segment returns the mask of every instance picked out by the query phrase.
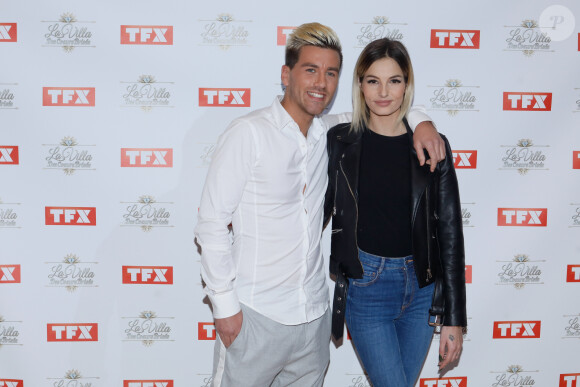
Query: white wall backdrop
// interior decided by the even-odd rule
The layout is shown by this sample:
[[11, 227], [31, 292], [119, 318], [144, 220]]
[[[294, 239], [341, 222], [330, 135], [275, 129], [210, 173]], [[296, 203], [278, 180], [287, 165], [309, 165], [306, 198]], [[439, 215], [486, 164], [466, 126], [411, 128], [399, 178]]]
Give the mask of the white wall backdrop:
[[[580, 386], [580, 177], [580, 5], [577, 0], [444, 1], [297, 1], [282, 3], [267, 1], [88, 1], [84, 0], [26, 1], [0, 0], [0, 386], [209, 386], [214, 340], [212, 317], [201, 288], [199, 256], [192, 237], [201, 190], [216, 139], [233, 118], [268, 104], [279, 94], [286, 31], [304, 22], [317, 21], [334, 27], [342, 41], [345, 60], [339, 90], [330, 112], [350, 111], [351, 70], [363, 45], [383, 35], [402, 40], [410, 51], [416, 71], [416, 103], [425, 105], [441, 132], [447, 135], [455, 152], [464, 214], [466, 246], [469, 329], [460, 363], [437, 380], [437, 342], [435, 338], [418, 386]], [[339, 348], [331, 347], [331, 362], [325, 386], [368, 386], [349, 341]], [[329, 237], [323, 236], [327, 256]]]

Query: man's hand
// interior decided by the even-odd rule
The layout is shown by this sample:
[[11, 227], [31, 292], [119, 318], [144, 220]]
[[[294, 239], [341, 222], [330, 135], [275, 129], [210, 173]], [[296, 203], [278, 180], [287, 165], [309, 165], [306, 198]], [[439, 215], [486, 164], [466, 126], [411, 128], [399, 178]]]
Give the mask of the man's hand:
[[459, 358], [462, 350], [463, 336], [463, 331], [462, 327], [454, 326], [442, 326], [440, 336], [439, 361], [438, 366], [440, 371], [451, 363], [457, 361]]
[[231, 345], [238, 335], [241, 329], [243, 318], [242, 310], [236, 314], [230, 317], [219, 319], [215, 319], [215, 325], [216, 331], [219, 335], [222, 342], [227, 349]]
[[431, 173], [435, 170], [436, 164], [445, 158], [445, 144], [437, 131], [430, 121], [422, 121], [415, 129], [413, 140], [414, 146], [421, 166], [425, 164], [425, 157], [423, 149], [426, 149], [430, 157], [430, 161], [426, 161], [430, 166]]

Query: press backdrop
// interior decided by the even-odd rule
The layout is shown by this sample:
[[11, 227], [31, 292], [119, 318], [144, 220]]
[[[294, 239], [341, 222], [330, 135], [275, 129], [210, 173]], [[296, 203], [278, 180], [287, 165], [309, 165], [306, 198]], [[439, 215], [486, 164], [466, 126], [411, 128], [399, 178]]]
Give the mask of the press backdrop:
[[[289, 1], [94, 1], [0, 1], [0, 386], [207, 386], [210, 382], [215, 334], [200, 282], [200, 258], [192, 236], [202, 187], [217, 137], [233, 118], [269, 104], [281, 93], [280, 76], [286, 36], [294, 26], [315, 20], [335, 28], [342, 41], [345, 57], [339, 90], [330, 112], [350, 111], [350, 87], [353, 65], [362, 47], [375, 38], [386, 37], [403, 40], [410, 52], [416, 72], [416, 104], [424, 105], [442, 133], [451, 140], [460, 186], [465, 237], [469, 329], [460, 363], [436, 381], [438, 340], [434, 339], [419, 386], [580, 386], [580, 259], [580, 4], [574, 0], [556, 2], [521, 0], [476, 2], [454, 1]], [[332, 347], [326, 386], [368, 386], [349, 340], [341, 348]], [[329, 237], [324, 234], [324, 250], [327, 259]]]

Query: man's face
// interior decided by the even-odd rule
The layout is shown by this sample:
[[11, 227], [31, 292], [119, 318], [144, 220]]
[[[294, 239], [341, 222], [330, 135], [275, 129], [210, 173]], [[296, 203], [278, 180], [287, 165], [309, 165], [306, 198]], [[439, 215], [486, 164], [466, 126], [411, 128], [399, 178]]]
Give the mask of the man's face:
[[322, 48], [314, 46], [305, 46], [301, 48], [298, 61], [292, 69], [287, 66], [282, 66], [282, 81], [286, 89], [282, 104], [294, 120], [300, 123], [310, 121], [317, 115], [321, 114], [331, 101], [337, 88], [340, 68], [340, 57], [338, 52], [332, 49]]

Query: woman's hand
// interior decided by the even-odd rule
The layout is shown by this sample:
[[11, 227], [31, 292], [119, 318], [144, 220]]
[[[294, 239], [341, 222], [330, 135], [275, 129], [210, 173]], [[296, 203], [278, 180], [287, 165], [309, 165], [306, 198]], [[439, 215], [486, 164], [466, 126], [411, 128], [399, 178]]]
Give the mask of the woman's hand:
[[440, 336], [439, 361], [438, 365], [440, 370], [441, 370], [453, 362], [457, 361], [459, 358], [462, 350], [463, 338], [463, 328], [458, 326], [442, 326]]

